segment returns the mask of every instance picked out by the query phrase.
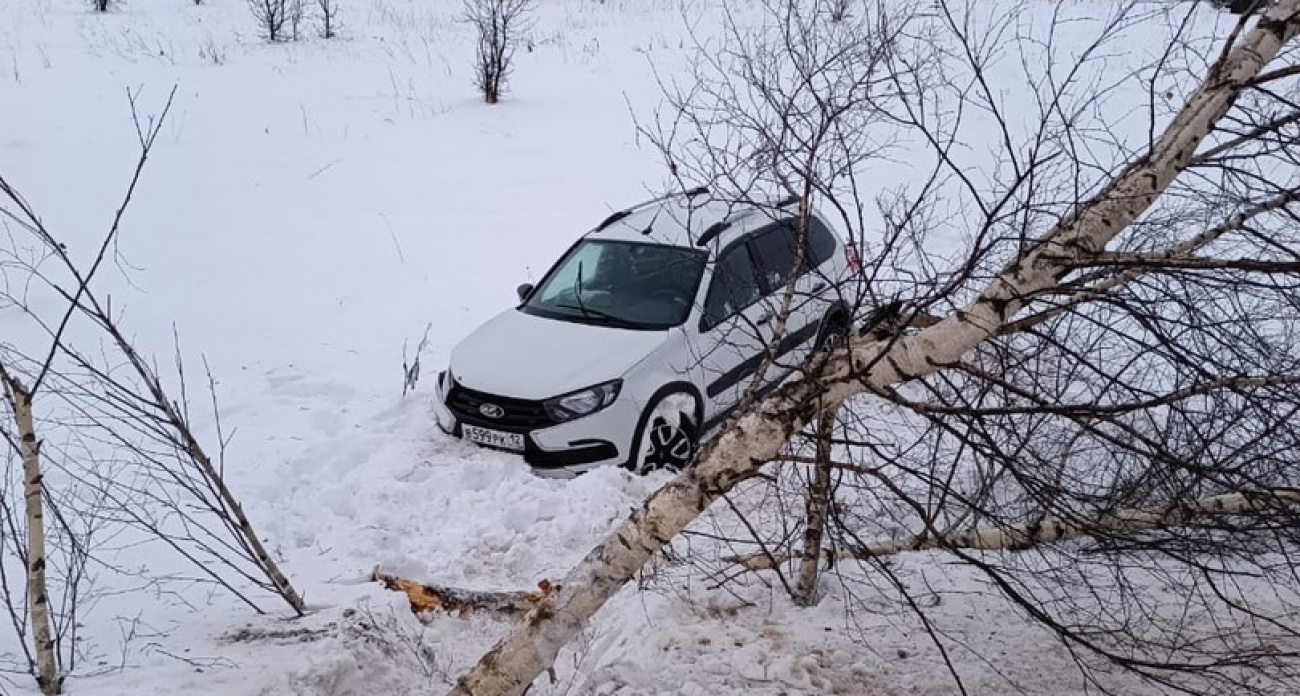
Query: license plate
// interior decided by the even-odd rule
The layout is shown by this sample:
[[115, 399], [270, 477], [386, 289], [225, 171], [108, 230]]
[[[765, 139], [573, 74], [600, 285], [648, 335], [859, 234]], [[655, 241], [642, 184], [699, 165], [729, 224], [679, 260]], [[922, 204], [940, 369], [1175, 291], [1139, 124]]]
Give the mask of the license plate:
[[525, 445], [523, 434], [498, 431], [466, 424], [461, 426], [463, 435], [468, 441], [487, 446], [523, 452]]

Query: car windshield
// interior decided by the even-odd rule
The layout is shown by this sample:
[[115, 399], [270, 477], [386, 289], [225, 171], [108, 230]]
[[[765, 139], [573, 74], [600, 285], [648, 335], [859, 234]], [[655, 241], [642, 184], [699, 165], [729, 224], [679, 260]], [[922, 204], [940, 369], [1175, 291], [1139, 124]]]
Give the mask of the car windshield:
[[519, 309], [530, 314], [569, 321], [640, 330], [661, 330], [682, 324], [689, 316], [705, 265], [708, 253], [697, 249], [646, 243], [586, 239], [574, 247], [541, 282]]

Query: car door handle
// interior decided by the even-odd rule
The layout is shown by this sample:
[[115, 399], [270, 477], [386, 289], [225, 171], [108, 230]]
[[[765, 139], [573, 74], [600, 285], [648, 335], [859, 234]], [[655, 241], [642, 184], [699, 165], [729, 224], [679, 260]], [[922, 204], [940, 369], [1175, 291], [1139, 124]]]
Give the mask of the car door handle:
[[812, 286], [811, 290], [815, 293], [820, 292], [826, 289], [827, 285], [826, 281], [819, 281]]
[[757, 325], [765, 325], [770, 323], [774, 319], [774, 314], [770, 312], [765, 312], [757, 318]]

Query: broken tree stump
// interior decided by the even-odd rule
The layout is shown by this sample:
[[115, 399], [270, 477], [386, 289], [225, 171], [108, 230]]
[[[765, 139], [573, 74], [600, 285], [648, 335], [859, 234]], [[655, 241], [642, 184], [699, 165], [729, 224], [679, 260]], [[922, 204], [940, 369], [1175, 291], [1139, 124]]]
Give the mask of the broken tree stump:
[[381, 572], [380, 567], [376, 565], [371, 574], [371, 580], [381, 583], [387, 589], [405, 593], [413, 613], [422, 614], [444, 611], [464, 617], [475, 612], [488, 612], [515, 618], [521, 617], [552, 596], [559, 587], [544, 579], [538, 582], [538, 591], [484, 591], [431, 585]]

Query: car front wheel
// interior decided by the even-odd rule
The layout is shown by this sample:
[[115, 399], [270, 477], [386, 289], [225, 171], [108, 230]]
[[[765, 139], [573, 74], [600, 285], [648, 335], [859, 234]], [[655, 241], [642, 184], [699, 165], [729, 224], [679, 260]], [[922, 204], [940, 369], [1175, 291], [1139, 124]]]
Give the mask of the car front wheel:
[[814, 352], [823, 352], [838, 349], [846, 344], [850, 332], [848, 321], [838, 313], [827, 316], [823, 321], [823, 325], [817, 337], [814, 347]]
[[697, 451], [699, 431], [695, 398], [688, 394], [676, 392], [665, 395], [652, 404], [642, 418], [633, 445], [632, 456], [625, 466], [637, 474], [644, 474], [660, 469], [678, 471], [691, 463]]

